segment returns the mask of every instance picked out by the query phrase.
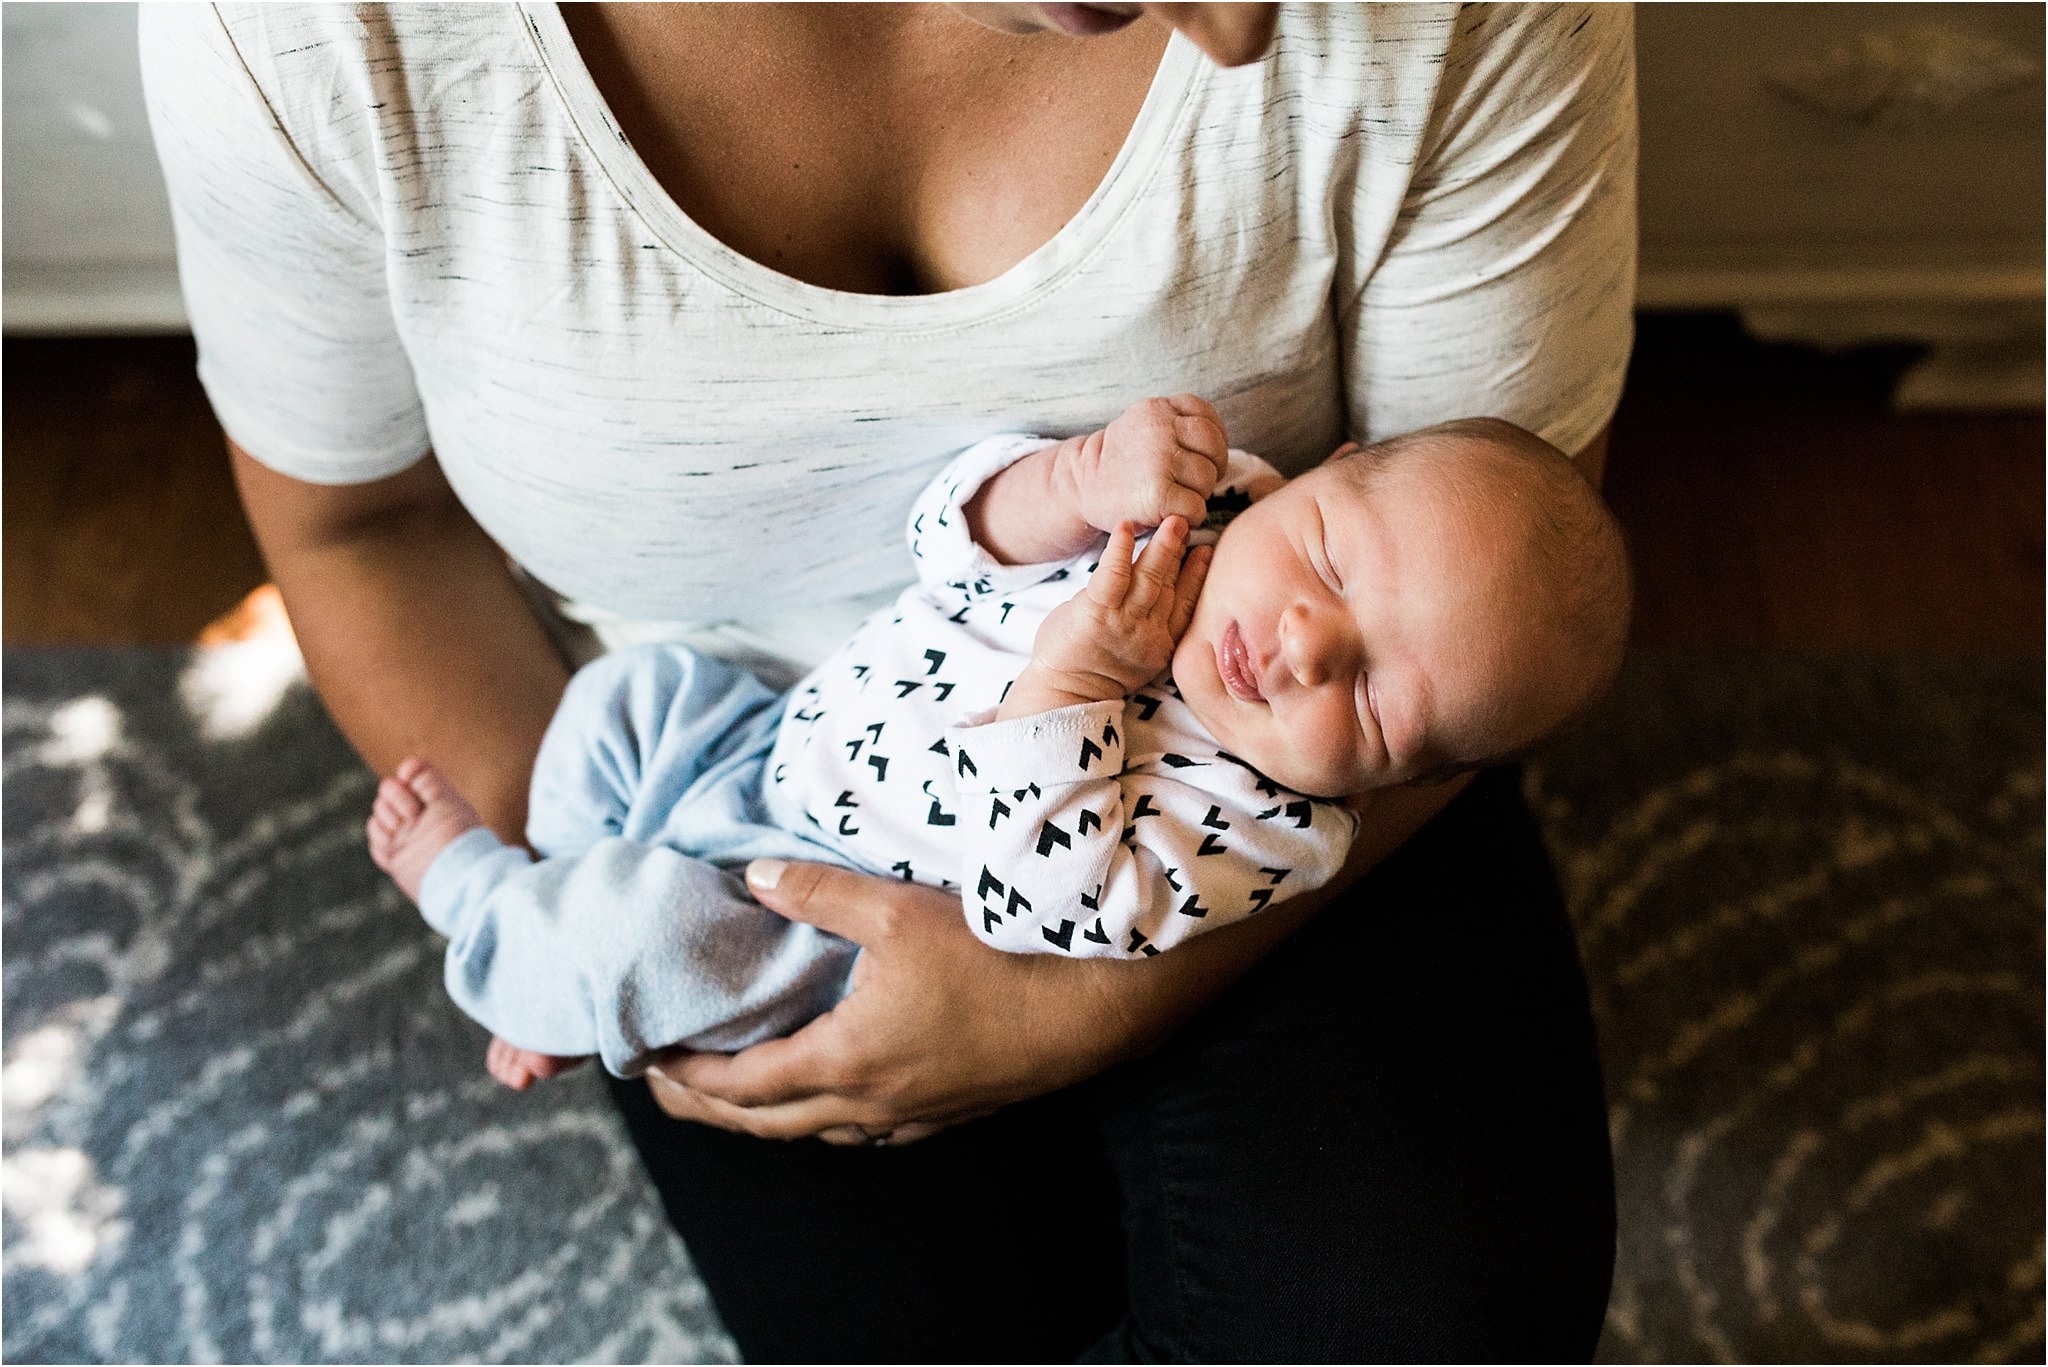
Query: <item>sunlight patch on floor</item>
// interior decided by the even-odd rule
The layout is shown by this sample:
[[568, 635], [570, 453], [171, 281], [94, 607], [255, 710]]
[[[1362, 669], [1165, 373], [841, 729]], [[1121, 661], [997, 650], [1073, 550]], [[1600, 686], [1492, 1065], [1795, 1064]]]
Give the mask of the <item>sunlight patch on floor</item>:
[[4, 1260], [7, 1267], [37, 1267], [65, 1275], [76, 1275], [90, 1265], [103, 1245], [122, 1231], [116, 1216], [121, 1203], [118, 1191], [99, 1182], [91, 1159], [75, 1146], [19, 1149], [0, 1160], [0, 1196], [16, 1235], [7, 1241]]
[[208, 740], [234, 740], [253, 734], [274, 711], [292, 685], [305, 679], [304, 664], [275, 586], [266, 585], [251, 593], [235, 611], [213, 623], [199, 636], [200, 649], [179, 680], [179, 696]]

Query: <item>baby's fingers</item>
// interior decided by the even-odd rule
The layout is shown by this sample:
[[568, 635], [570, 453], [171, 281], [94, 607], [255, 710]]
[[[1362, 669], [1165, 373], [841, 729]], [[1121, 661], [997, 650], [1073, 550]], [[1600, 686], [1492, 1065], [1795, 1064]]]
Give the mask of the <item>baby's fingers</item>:
[[1158, 498], [1157, 521], [1162, 524], [1168, 517], [1179, 516], [1191, 527], [1201, 526], [1207, 516], [1207, 491], [1183, 483], [1177, 483], [1163, 492]]
[[1193, 548], [1185, 557], [1175, 587], [1175, 601], [1169, 623], [1169, 634], [1177, 641], [1184, 635], [1191, 621], [1193, 613], [1213, 557], [1213, 546], [1204, 545]]
[[1188, 537], [1188, 521], [1178, 516], [1169, 516], [1161, 524], [1135, 564], [1135, 583], [1129, 595], [1127, 606], [1137, 613], [1149, 613], [1155, 605], [1170, 600], [1181, 568]]
[[1201, 456], [1212, 466], [1215, 476], [1220, 478], [1224, 472], [1228, 458], [1228, 442], [1220, 415], [1208, 402], [1192, 394], [1181, 394], [1169, 400], [1177, 415], [1174, 424], [1175, 438], [1182, 447]]
[[1114, 608], [1123, 604], [1132, 576], [1132, 551], [1135, 539], [1132, 524], [1126, 521], [1118, 523], [1099, 559], [1096, 569], [1091, 573], [1087, 587], [1088, 595], [1102, 606]]

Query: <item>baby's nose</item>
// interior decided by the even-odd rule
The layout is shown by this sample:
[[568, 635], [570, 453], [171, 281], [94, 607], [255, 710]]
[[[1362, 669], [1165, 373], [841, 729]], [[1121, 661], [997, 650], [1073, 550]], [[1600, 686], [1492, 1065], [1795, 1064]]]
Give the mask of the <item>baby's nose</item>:
[[1297, 603], [1283, 614], [1280, 633], [1282, 653], [1289, 670], [1300, 684], [1306, 687], [1315, 687], [1327, 682], [1337, 667], [1336, 655], [1341, 647], [1337, 634], [1323, 615]]

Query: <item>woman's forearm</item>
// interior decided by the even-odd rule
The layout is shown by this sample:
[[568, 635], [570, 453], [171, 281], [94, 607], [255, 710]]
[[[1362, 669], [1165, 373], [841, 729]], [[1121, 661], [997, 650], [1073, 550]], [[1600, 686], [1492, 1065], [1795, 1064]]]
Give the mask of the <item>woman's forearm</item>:
[[429, 758], [445, 772], [503, 839], [522, 840], [528, 784], [535, 752], [567, 681], [567, 671], [514, 580], [502, 553], [462, 510], [429, 457], [401, 475], [359, 486], [317, 487], [277, 474], [231, 445], [238, 485], [267, 564], [284, 600], [313, 684], [344, 735], [374, 769], [387, 774], [408, 754]]

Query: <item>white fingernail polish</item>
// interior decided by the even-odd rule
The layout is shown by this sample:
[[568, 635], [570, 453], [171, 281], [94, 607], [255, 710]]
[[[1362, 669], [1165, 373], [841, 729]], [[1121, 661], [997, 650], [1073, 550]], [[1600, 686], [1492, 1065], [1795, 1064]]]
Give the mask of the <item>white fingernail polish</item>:
[[746, 878], [750, 885], [760, 888], [772, 890], [776, 885], [785, 867], [785, 861], [774, 859], [757, 859], [748, 864], [745, 872]]

